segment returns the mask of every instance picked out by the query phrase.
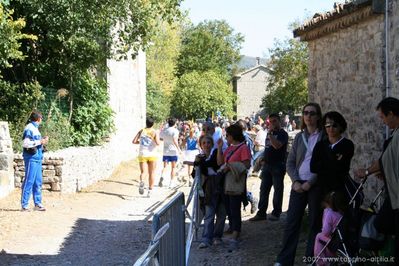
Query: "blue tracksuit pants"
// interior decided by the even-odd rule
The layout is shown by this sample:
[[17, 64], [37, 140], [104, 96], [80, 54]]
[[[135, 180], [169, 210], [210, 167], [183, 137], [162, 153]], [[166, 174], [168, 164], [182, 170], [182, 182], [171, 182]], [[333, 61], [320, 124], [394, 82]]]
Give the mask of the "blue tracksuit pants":
[[25, 168], [25, 177], [22, 185], [22, 189], [21, 202], [22, 208], [27, 208], [28, 206], [31, 193], [33, 193], [33, 198], [35, 206], [42, 206], [42, 176], [42, 161], [32, 159], [28, 159], [24, 158]]

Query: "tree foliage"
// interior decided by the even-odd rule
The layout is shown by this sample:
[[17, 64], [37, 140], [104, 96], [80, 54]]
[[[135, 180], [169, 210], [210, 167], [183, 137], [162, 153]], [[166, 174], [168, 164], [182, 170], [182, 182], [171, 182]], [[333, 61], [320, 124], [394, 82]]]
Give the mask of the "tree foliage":
[[22, 33], [21, 30], [26, 26], [25, 20], [21, 18], [14, 20], [12, 16], [13, 12], [12, 10], [5, 10], [2, 3], [0, 3], [0, 61], [0, 79], [1, 77], [1, 68], [9, 68], [12, 66], [11, 61], [18, 60], [23, 60], [25, 57], [20, 49], [21, 45], [20, 41], [24, 39], [29, 39], [33, 40], [37, 39], [36, 36]]
[[149, 81], [147, 83], [147, 88], [146, 101], [147, 111], [146, 115], [153, 118], [156, 122], [160, 122], [165, 121], [168, 117], [170, 113], [170, 95], [166, 94], [166, 92], [156, 83]]
[[203, 118], [210, 116], [219, 109], [223, 116], [232, 116], [233, 112], [233, 106], [235, 101], [235, 97], [230, 85], [226, 81], [227, 77], [217, 72], [213, 71], [200, 72], [194, 71], [193, 72], [187, 73], [181, 76], [175, 89], [172, 94], [171, 105], [171, 109], [172, 115], [186, 119]]
[[108, 106], [109, 97], [107, 93], [107, 88], [106, 81], [102, 79], [95, 79], [88, 72], [77, 81], [76, 87], [78, 90], [76, 94], [76, 104], [74, 108], [74, 115], [71, 122], [73, 129], [72, 140], [75, 145], [94, 145], [102, 143], [114, 129], [113, 120], [113, 110]]
[[289, 113], [293, 113], [299, 110], [307, 101], [307, 83], [308, 65], [307, 66], [308, 57], [307, 44], [295, 39], [290, 39], [282, 42], [277, 42], [274, 48], [270, 49], [270, 59], [267, 66], [269, 70], [268, 84], [266, 90], [266, 94], [262, 100], [262, 104], [267, 114], [278, 112]]
[[6, 70], [11, 68], [13, 63], [24, 60], [25, 56], [21, 49], [21, 40], [37, 40], [35, 35], [21, 33], [26, 24], [24, 18], [12, 19], [13, 11], [6, 9], [2, 3], [0, 3], [0, 88], [0, 119], [14, 122], [10, 127], [10, 133], [13, 138], [20, 139], [18, 130], [24, 126], [28, 116], [28, 112], [32, 110], [43, 97], [40, 84], [34, 81], [22, 83], [14, 83], [10, 82], [3, 77], [2, 73]]
[[170, 95], [177, 81], [176, 73], [177, 67], [177, 60], [180, 52], [181, 42], [181, 33], [182, 27], [180, 21], [173, 22], [172, 24], [162, 20], [152, 39], [152, 45], [148, 48], [146, 53], [147, 73], [147, 83], [156, 84], [162, 91], [168, 95]]
[[180, 55], [178, 61], [178, 69], [177, 73], [179, 77], [186, 73], [193, 71], [203, 72], [209, 70], [216, 71], [224, 75], [230, 74], [232, 67], [240, 60], [240, 51], [244, 38], [240, 33], [235, 33], [233, 28], [224, 20], [213, 20], [211, 21], [205, 21], [195, 26], [191, 25], [187, 26], [182, 35], [182, 46]]
[[[53, 88], [54, 92], [64, 89], [68, 92], [69, 108], [68, 122], [73, 126], [74, 143], [79, 145], [94, 144], [112, 131], [112, 125], [108, 122], [112, 120], [112, 114], [107, 102], [106, 87], [103, 83], [106, 71], [106, 59], [113, 58], [123, 58], [130, 55], [134, 56], [140, 48], [146, 49], [159, 22], [159, 17], [164, 21], [170, 22], [181, 13], [178, 8], [180, 0], [58, 0], [9, 0], [6, 11], [2, 13], [1, 28], [0, 53], [7, 52], [9, 57], [1, 55], [1, 60], [9, 60], [0, 63], [0, 71], [3, 75], [3, 83], [7, 84], [7, 93], [1, 94], [1, 109], [5, 109], [3, 102], [7, 102], [7, 106], [16, 106], [23, 100], [23, 106], [30, 106], [28, 113], [36, 106], [29, 97], [40, 94], [35, 92], [24, 100], [24, 96], [30, 93], [25, 90], [30, 83], [37, 87]], [[4, 17], [14, 18], [19, 24], [15, 24], [15, 31], [4, 35], [3, 25]], [[28, 115], [27, 110], [21, 110], [10, 123], [15, 123]], [[18, 31], [22, 29], [22, 21], [27, 21], [21, 36]], [[12, 54], [2, 47], [13, 47]], [[37, 38], [21, 38], [32, 35], [22, 35], [31, 34]], [[85, 100], [81, 101], [82, 92], [86, 96]], [[24, 93], [17, 99], [13, 96]], [[94, 93], [85, 94], [86, 89]], [[95, 116], [94, 111], [99, 113], [100, 117]], [[83, 135], [77, 136], [78, 132]], [[12, 126], [18, 130], [17, 126]]]

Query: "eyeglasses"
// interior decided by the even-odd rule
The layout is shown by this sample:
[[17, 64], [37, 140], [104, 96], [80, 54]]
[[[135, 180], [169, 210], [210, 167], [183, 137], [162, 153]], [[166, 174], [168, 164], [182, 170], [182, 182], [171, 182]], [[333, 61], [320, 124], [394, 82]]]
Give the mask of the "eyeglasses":
[[213, 144], [209, 141], [205, 141], [200, 144], [202, 145], [209, 144]]
[[313, 111], [303, 111], [303, 115], [305, 116], [310, 115], [308, 116], [313, 116], [317, 115], [317, 112]]
[[338, 128], [340, 126], [338, 124], [334, 123], [327, 123], [326, 125], [325, 123], [325, 128], [332, 128], [330, 127], [334, 128]]

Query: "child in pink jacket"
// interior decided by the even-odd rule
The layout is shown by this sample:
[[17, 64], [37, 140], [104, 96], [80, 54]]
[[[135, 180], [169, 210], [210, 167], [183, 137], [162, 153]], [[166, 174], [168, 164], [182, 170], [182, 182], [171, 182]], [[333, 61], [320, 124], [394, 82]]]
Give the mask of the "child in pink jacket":
[[314, 256], [318, 258], [315, 265], [329, 265], [329, 261], [325, 258], [330, 257], [334, 257], [336, 256], [335, 252], [332, 252], [328, 247], [323, 250], [323, 249], [326, 244], [331, 238], [332, 234], [335, 230], [342, 218], [343, 208], [343, 204], [342, 195], [333, 191], [328, 194], [324, 200], [324, 204], [325, 208], [323, 214], [322, 227], [322, 231], [316, 235], [314, 250]]

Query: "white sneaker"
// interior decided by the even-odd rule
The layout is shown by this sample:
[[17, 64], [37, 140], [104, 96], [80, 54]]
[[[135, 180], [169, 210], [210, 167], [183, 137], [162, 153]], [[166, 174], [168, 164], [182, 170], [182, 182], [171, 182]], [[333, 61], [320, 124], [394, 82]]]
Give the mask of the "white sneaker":
[[150, 189], [148, 189], [147, 195], [148, 199], [151, 195], [152, 193], [152, 190]]
[[169, 184], [169, 189], [171, 189], [177, 186], [177, 183], [173, 180], [171, 180]]
[[201, 242], [198, 247], [200, 249], [208, 248], [210, 245], [208, 244], [209, 243]]
[[139, 194], [142, 195], [144, 194], [144, 182], [141, 181], [139, 185]]

